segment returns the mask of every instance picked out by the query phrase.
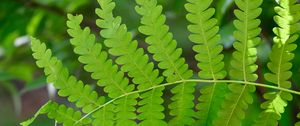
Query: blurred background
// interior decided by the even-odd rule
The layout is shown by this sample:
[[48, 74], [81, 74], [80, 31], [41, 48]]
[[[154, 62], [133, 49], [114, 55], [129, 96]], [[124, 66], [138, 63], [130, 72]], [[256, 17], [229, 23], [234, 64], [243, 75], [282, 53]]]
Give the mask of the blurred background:
[[[37, 37], [47, 44], [53, 51], [54, 55], [61, 59], [70, 72], [87, 83], [94, 84], [96, 83], [90, 79], [89, 73], [84, 72], [83, 68], [77, 61], [77, 56], [72, 53], [72, 47], [69, 43], [69, 37], [66, 31], [66, 13], [84, 14], [84, 19], [82, 26], [89, 26], [95, 34], [100, 40], [99, 35], [100, 29], [94, 24], [97, 17], [93, 11], [99, 6], [96, 0], [0, 0], [0, 126], [15, 126], [32, 116], [44, 103], [50, 99], [55, 99], [56, 101], [65, 102], [65, 99], [57, 97], [55, 91], [50, 85], [45, 82], [45, 77], [42, 70], [37, 68], [34, 60], [31, 55], [30, 44], [30, 36]], [[186, 28], [188, 23], [185, 18], [186, 12], [184, 8], [185, 0], [158, 0], [164, 7], [164, 12], [167, 16], [167, 22], [177, 41], [179, 47], [183, 48], [184, 52], [184, 56], [187, 60], [190, 66], [194, 71], [198, 71], [194, 57], [195, 53], [191, 50], [192, 44], [187, 38], [189, 34]], [[276, 25], [273, 20], [274, 13], [273, 8], [276, 4], [275, 0], [265, 0], [262, 6], [263, 12], [260, 18], [262, 19], [262, 42], [258, 48], [259, 54], [258, 58], [259, 69], [257, 72], [261, 78], [257, 82], [266, 83], [262, 74], [268, 71], [266, 65], [271, 48], [272, 39], [274, 35], [271, 30]], [[226, 47], [224, 51], [226, 64], [226, 69], [230, 69], [229, 62], [233, 51], [232, 44], [235, 41], [232, 35], [234, 28], [232, 24], [234, 17], [232, 12], [236, 8], [233, 3], [233, 0], [214, 0], [213, 6], [216, 8], [216, 17], [219, 21], [221, 29], [220, 33], [222, 37], [221, 43]], [[139, 24], [139, 17], [134, 10], [135, 3], [134, 0], [115, 0], [117, 4], [115, 14], [123, 16], [123, 22], [127, 24], [128, 28], [134, 35], [138, 41], [143, 42], [142, 37], [137, 31]], [[300, 100], [295, 100], [289, 104], [280, 122], [280, 125], [288, 126], [293, 125], [296, 120], [295, 116], [300, 105]], [[251, 120], [255, 119], [260, 111], [259, 105], [263, 100], [261, 96], [267, 89], [258, 88], [257, 94], [253, 94], [255, 101], [254, 105], [250, 106], [244, 125], [252, 124]], [[295, 51], [296, 55], [295, 60], [293, 60], [293, 76], [292, 80], [294, 89], [299, 89], [300, 77], [300, 48]], [[48, 119], [44, 116], [40, 116], [32, 125], [41, 126], [54, 125], [54, 121]], [[147, 45], [141, 44], [144, 48]], [[294, 99], [300, 99], [295, 96]], [[201, 88], [200, 84], [197, 88]]]

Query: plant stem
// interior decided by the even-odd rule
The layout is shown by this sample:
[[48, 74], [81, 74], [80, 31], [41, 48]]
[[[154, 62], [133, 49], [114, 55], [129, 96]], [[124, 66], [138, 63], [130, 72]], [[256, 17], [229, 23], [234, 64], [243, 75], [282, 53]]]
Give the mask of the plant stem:
[[77, 121], [76, 121], [74, 125], [78, 123], [89, 116], [90, 115], [103, 107], [104, 107], [121, 98], [126, 96], [134, 94], [148, 91], [154, 89], [162, 87], [164, 87], [181, 83], [188, 82], [208, 83], [226, 83], [239, 84], [250, 85], [267, 88], [272, 89], [273, 89], [290, 93], [298, 95], [300, 95], [300, 92], [298, 91], [288, 89], [275, 86], [263, 84], [264, 83], [259, 83], [243, 81], [233, 80], [209, 80], [193, 79], [189, 79], [187, 80], [183, 80], [167, 83], [162, 84], [151, 87], [143, 90], [135, 91], [127, 93], [124, 94], [109, 101], [104, 104], [99, 106], [87, 114]]

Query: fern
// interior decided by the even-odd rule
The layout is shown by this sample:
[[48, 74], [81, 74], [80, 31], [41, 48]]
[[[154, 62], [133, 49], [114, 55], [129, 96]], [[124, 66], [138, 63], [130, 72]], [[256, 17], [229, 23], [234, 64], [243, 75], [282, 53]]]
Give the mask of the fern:
[[64, 105], [60, 105], [54, 102], [49, 101], [40, 111], [40, 114], [47, 114], [50, 119], [54, 119], [58, 122], [56, 123], [61, 123], [65, 126], [71, 126], [69, 125], [80, 126], [84, 126], [88, 125], [91, 121], [89, 118], [85, 118], [85, 119], [78, 123], [76, 122], [81, 118], [82, 114], [80, 111], [76, 111], [72, 108], [68, 108]]
[[[188, 65], [185, 63], [185, 59], [180, 57], [183, 50], [176, 48], [177, 42], [173, 38], [173, 34], [168, 32], [169, 28], [164, 24], [166, 17], [160, 13], [162, 13], [162, 6], [158, 5], [156, 0], [135, 0], [139, 6], [136, 7], [136, 11], [142, 16], [141, 23], [143, 25], [139, 27], [139, 31], [144, 34], [148, 36], [145, 41], [145, 42], [149, 44], [148, 51], [153, 54], [153, 59], [159, 62], [158, 67], [164, 70], [163, 74], [168, 82], [173, 82], [178, 80], [189, 79], [193, 75], [191, 70], [188, 69]], [[171, 108], [170, 115], [175, 117], [169, 121], [169, 125], [191, 125], [194, 121], [193, 117], [195, 116], [193, 109], [194, 106], [193, 103], [194, 96], [193, 95], [195, 83], [184, 83], [172, 88], [171, 92], [175, 95], [171, 98], [173, 102], [169, 106], [170, 110]]]
[[[124, 78], [124, 73], [118, 70], [118, 66], [112, 64], [112, 60], [107, 60], [107, 54], [105, 51], [101, 51], [102, 46], [98, 43], [95, 43], [95, 36], [90, 33], [90, 29], [86, 27], [83, 31], [80, 27], [83, 17], [81, 16], [76, 16], [68, 15], [69, 20], [67, 23], [69, 27], [68, 33], [72, 36], [71, 43], [75, 46], [74, 51], [75, 53], [80, 55], [79, 60], [81, 63], [86, 64], [84, 68], [87, 72], [92, 72], [92, 78], [98, 80], [99, 80], [97, 84], [100, 86], [104, 86], [104, 92], [105, 90], [110, 98], [115, 98], [123, 94], [133, 91], [135, 85], [128, 84], [129, 80], [126, 78]], [[116, 108], [113, 107], [113, 106], [106, 108], [107, 114], [104, 116], [99, 113], [94, 116], [97, 118], [94, 123], [99, 124], [96, 122], [101, 122], [101, 124], [109, 125], [113, 125], [113, 119], [114, 115], [111, 115], [114, 109], [118, 109], [115, 111], [117, 118], [117, 125], [122, 125], [124, 124], [129, 125], [133, 125], [136, 123], [130, 119], [135, 119], [135, 110], [134, 106], [136, 105], [136, 101], [137, 95], [133, 95], [129, 97], [126, 97], [115, 102]], [[124, 104], [128, 105], [124, 108]], [[123, 116], [124, 113], [128, 116]], [[99, 118], [100, 115], [103, 118]]]
[[[255, 19], [261, 14], [262, 9], [258, 7], [262, 4], [262, 0], [234, 0], [239, 9], [235, 10], [234, 13], [237, 18], [234, 22], [234, 26], [238, 29], [234, 32], [234, 36], [237, 41], [233, 45], [236, 50], [233, 54], [233, 58], [231, 62], [232, 68], [230, 74], [231, 79], [246, 81], [255, 81], [258, 77], [254, 72], [259, 68], [255, 64], [257, 57], [257, 51], [255, 47], [259, 44], [260, 40], [258, 36], [262, 30], [258, 27], [261, 21], [259, 19]], [[226, 94], [226, 99], [222, 106], [222, 110], [219, 113], [219, 119], [215, 120], [215, 125], [222, 125], [227, 126], [232, 125], [236, 126], [237, 125], [241, 125], [241, 120], [245, 118], [245, 114], [244, 110], [248, 108], [248, 104], [251, 104], [253, 101], [251, 94], [255, 91], [255, 87], [248, 85], [243, 85], [229, 84], [228, 87], [230, 92]]]
[[[215, 8], [209, 8], [210, 4], [214, 1], [210, 0], [188, 0], [189, 3], [185, 5], [186, 8], [189, 13], [186, 18], [193, 24], [188, 26], [188, 30], [193, 34], [189, 36], [190, 40], [196, 44], [193, 48], [198, 54], [195, 57], [198, 62], [198, 68], [202, 69], [198, 74], [199, 77], [205, 79], [211, 79], [213, 80], [222, 79], [226, 76], [226, 72], [224, 69], [224, 62], [222, 61], [225, 55], [220, 54], [223, 48], [218, 42], [220, 41], [220, 35], [218, 34], [219, 28], [217, 25], [217, 19], [211, 17], [215, 14]], [[198, 99], [200, 103], [196, 107], [198, 111], [197, 113], [199, 120], [194, 124], [199, 126], [208, 125], [212, 125], [212, 121], [216, 116], [222, 103], [224, 98], [223, 95], [225, 93], [227, 86], [225, 83], [213, 83], [213, 84], [202, 88], [200, 92], [202, 94]]]
[[[138, 85], [138, 89], [141, 90], [160, 84], [164, 78], [159, 76], [159, 71], [156, 69], [154, 69], [154, 64], [149, 62], [149, 57], [144, 54], [144, 50], [141, 48], [137, 48], [138, 44], [137, 40], [132, 40], [132, 35], [127, 30], [126, 25], [121, 24], [121, 17], [113, 17], [112, 11], [115, 7], [115, 3], [110, 0], [99, 0], [99, 2], [101, 9], [96, 9], [96, 14], [101, 18], [96, 21], [98, 26], [103, 29], [100, 33], [101, 36], [106, 39], [104, 42], [105, 45], [110, 48], [109, 53], [114, 56], [117, 56], [116, 63], [122, 65], [121, 70], [128, 73], [129, 76], [133, 78], [133, 82]], [[141, 94], [140, 98], [143, 99], [137, 104], [141, 106], [138, 110], [139, 114], [138, 118], [143, 121], [139, 125], [151, 125], [155, 126], [160, 125], [167, 125], [162, 119], [164, 119], [164, 115], [162, 112], [164, 109], [162, 105], [163, 101], [161, 97], [163, 88], [159, 88], [148, 92]]]
[[[296, 48], [295, 42], [298, 37], [298, 22], [300, 18], [300, 4], [296, 4], [296, 0], [279, 0], [279, 6], [274, 8], [278, 15], [273, 18], [279, 26], [273, 30], [276, 35], [268, 67], [270, 72], [265, 75], [265, 79], [276, 86], [256, 83], [258, 77], [255, 73], [257, 68], [256, 61], [256, 46], [261, 42], [259, 35], [261, 31], [258, 17], [262, 10], [259, 8], [263, 0], [234, 0], [238, 8], [234, 12], [236, 19], [234, 25], [236, 29], [234, 36], [237, 41], [233, 45], [236, 50], [233, 54], [229, 74], [230, 80], [225, 80], [227, 73], [224, 68], [222, 45], [219, 43], [220, 39], [218, 21], [214, 17], [215, 9], [211, 7], [213, 0], [187, 0], [185, 7], [188, 12], [186, 17], [190, 24], [187, 29], [191, 32], [189, 39], [194, 43], [193, 50], [198, 54], [194, 57], [198, 62], [198, 75], [199, 79], [190, 79], [193, 75], [193, 71], [188, 68], [185, 59], [181, 57], [182, 49], [177, 48], [177, 43], [165, 22], [167, 17], [162, 14], [163, 10], [162, 6], [157, 4], [157, 0], [136, 0], [137, 5], [135, 9], [141, 16], [141, 26], [137, 29], [146, 36], [145, 41], [148, 45], [147, 51], [152, 54], [154, 61], [159, 64], [157, 70], [144, 49], [138, 47], [138, 41], [134, 40], [132, 35], [127, 29], [126, 25], [122, 23], [121, 17], [112, 15], [116, 4], [111, 0], [98, 0], [100, 7], [95, 11], [99, 18], [95, 23], [101, 28], [100, 35], [105, 41], [99, 42], [88, 27], [84, 28], [80, 26], [83, 19], [82, 15], [73, 16], [69, 13], [67, 22], [68, 34], [72, 37], [70, 42], [74, 47], [74, 53], [78, 55], [79, 62], [83, 64], [86, 71], [91, 73], [91, 77], [97, 81], [97, 85], [102, 87], [108, 97], [101, 96], [88, 85], [70, 75], [68, 71], [56, 57], [52, 56], [51, 50], [46, 48], [45, 44], [32, 37], [32, 45], [33, 57], [37, 60], [36, 65], [44, 70], [48, 83], [53, 83], [58, 90], [58, 96], [67, 97], [70, 102], [74, 102], [77, 108], [76, 110], [52, 101], [48, 102], [36, 113], [34, 117], [20, 124], [26, 126], [31, 124], [39, 114], [47, 114], [48, 117], [65, 126], [82, 125], [105, 126], [132, 126], [136, 125], [147, 126], [176, 126], [193, 125], [240, 126], [246, 115], [245, 111], [252, 102], [252, 94], [257, 86], [276, 90], [263, 95], [267, 101], [262, 104], [263, 111], [253, 125], [257, 126], [272, 125], [277, 125], [285, 107], [292, 98], [292, 94], [300, 95], [299, 91], [292, 90], [290, 81], [292, 64], [290, 63], [294, 56], [293, 52]], [[170, 113], [165, 115], [162, 96], [166, 86], [173, 86], [172, 91], [171, 103], [167, 103]], [[209, 83], [200, 89], [200, 96], [196, 105], [194, 101], [195, 83]], [[158, 69], [163, 71], [161, 77]], [[115, 57], [114, 61], [108, 57]]]
[[68, 108], [64, 105], [58, 105], [58, 104], [54, 102], [50, 102], [46, 107], [42, 109], [41, 113], [47, 113], [47, 114], [50, 119], [54, 119], [59, 123], [63, 123], [63, 125], [68, 126], [72, 125], [76, 125], [80, 126], [83, 125], [87, 125], [92, 121], [87, 118], [82, 121], [79, 123], [77, 123], [77, 119], [78, 121], [81, 117], [82, 113], [71, 108]]
[[80, 111], [76, 111], [72, 108], [68, 108], [64, 105], [60, 105], [57, 103], [52, 101], [48, 101], [37, 113], [34, 118], [33, 118], [26, 122], [21, 123], [22, 126], [27, 126], [40, 114], [47, 114], [49, 118], [57, 120], [56, 121], [56, 123], [60, 123], [64, 125], [64, 126], [68, 126], [72, 125], [77, 126], [84, 126], [88, 125], [91, 121], [91, 119], [90, 118], [86, 118], [81, 121], [82, 122], [76, 122], [81, 118], [82, 114]]
[[[289, 80], [293, 74], [290, 70], [292, 67], [291, 61], [294, 57], [293, 51], [297, 48], [297, 45], [293, 43], [297, 40], [299, 36], [296, 32], [298, 32], [299, 28], [298, 24], [300, 17], [299, 8], [300, 4], [296, 4], [296, 0], [287, 0], [283, 1], [279, 1], [279, 6], [275, 7], [275, 11], [278, 15], [274, 17], [275, 22], [280, 26], [273, 29], [273, 30], [276, 35], [274, 39], [275, 44], [273, 46], [272, 51], [270, 55], [270, 62], [268, 63], [268, 67], [271, 72], [265, 74], [265, 79], [270, 82], [277, 85], [278, 87], [287, 88], [291, 88], [291, 83]], [[276, 126], [278, 125], [277, 120], [279, 120], [287, 105], [287, 102], [292, 100], [292, 94], [280, 91], [278, 92], [271, 92], [264, 94], [264, 98], [268, 100], [261, 105], [264, 110], [261, 114], [255, 125], [260, 125]], [[266, 124], [266, 122], [274, 122], [271, 124]]]
[[59, 89], [58, 95], [62, 96], [67, 97], [70, 102], [76, 102], [76, 106], [82, 108], [83, 113], [88, 113], [90, 112], [98, 106], [104, 103], [104, 97], [99, 97], [97, 93], [94, 91], [92, 91], [92, 89], [89, 85], [85, 85], [82, 81], [78, 81], [74, 76], [70, 76], [67, 69], [63, 67], [61, 62], [57, 58], [52, 56], [51, 50], [47, 49], [46, 50], [46, 45], [42, 43], [38, 40], [34, 38], [32, 38], [32, 45], [33, 57], [37, 60], [36, 64], [41, 68], [44, 68], [45, 75], [47, 75], [47, 82], [49, 83], [53, 83], [55, 88]]

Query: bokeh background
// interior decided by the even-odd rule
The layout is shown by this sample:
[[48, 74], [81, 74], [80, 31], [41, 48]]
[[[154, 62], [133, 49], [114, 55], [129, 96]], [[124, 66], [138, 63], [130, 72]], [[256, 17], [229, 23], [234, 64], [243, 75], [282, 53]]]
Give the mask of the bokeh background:
[[[0, 126], [15, 126], [32, 116], [45, 102], [51, 99], [67, 104], [64, 99], [57, 96], [51, 86], [45, 82], [45, 77], [42, 70], [37, 68], [34, 60], [31, 55], [30, 44], [30, 36], [37, 37], [47, 44], [53, 51], [56, 56], [63, 61], [64, 65], [76, 76], [87, 83], [96, 84], [83, 69], [81, 64], [77, 63], [77, 56], [72, 53], [72, 47], [69, 42], [69, 37], [66, 31], [66, 13], [84, 14], [84, 20], [81, 26], [89, 26], [101, 42], [99, 35], [100, 29], [94, 24], [97, 17], [94, 11], [98, 6], [97, 0], [0, 0]], [[167, 23], [174, 34], [174, 36], [178, 42], [178, 46], [184, 49], [183, 54], [194, 71], [198, 71], [194, 57], [195, 53], [191, 50], [192, 44], [187, 38], [189, 34], [186, 28], [188, 23], [185, 18], [186, 12], [184, 8], [185, 0], [158, 0], [164, 7], [164, 12], [168, 18]], [[276, 25], [273, 20], [274, 13], [273, 9], [276, 5], [276, 0], [265, 0], [262, 6], [263, 12], [260, 17], [262, 20], [262, 34], [261, 32], [262, 42], [258, 47], [259, 57], [257, 63], [259, 67], [258, 73], [260, 77], [258, 82], [263, 83], [267, 83], [262, 77], [267, 70], [266, 65], [271, 48], [272, 40], [273, 36], [272, 29]], [[216, 17], [219, 21], [221, 29], [220, 33], [222, 37], [221, 43], [224, 45], [225, 49], [223, 53], [225, 54], [226, 69], [230, 69], [230, 65], [231, 53], [234, 51], [232, 45], [234, 41], [232, 34], [234, 30], [232, 22], [234, 18], [233, 11], [235, 7], [232, 0], [214, 0], [213, 6], [216, 8]], [[142, 40], [143, 36], [136, 30], [139, 25], [139, 17], [134, 10], [135, 3], [134, 0], [115, 0], [117, 4], [115, 14], [123, 16], [123, 22], [127, 24], [128, 28], [139, 42], [141, 47], [146, 47]], [[296, 120], [295, 116], [299, 109], [300, 104], [300, 100], [295, 100], [289, 104], [280, 122], [281, 126], [291, 126]], [[254, 94], [255, 102], [248, 110], [245, 125], [250, 124], [251, 120], [255, 119], [260, 111], [259, 103], [263, 101], [261, 95], [268, 89], [257, 88], [258, 91]], [[296, 55], [295, 60], [293, 60], [293, 76], [292, 80], [294, 89], [299, 89], [300, 85], [300, 48], [295, 51]], [[54, 125], [54, 121], [48, 119], [44, 116], [40, 116], [32, 125], [41, 126]], [[200, 84], [197, 88], [201, 88]], [[300, 99], [295, 96], [295, 99]]]

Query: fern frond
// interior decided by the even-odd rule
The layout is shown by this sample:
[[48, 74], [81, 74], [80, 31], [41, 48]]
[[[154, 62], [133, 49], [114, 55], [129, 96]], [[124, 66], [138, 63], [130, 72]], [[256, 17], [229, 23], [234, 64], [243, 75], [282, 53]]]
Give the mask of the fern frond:
[[57, 123], [60, 123], [64, 125], [65, 126], [83, 126], [90, 124], [92, 120], [90, 118], [86, 118], [82, 120], [79, 123], [78, 121], [81, 117], [82, 113], [80, 111], [76, 111], [72, 108], [68, 108], [64, 105], [60, 105], [55, 102], [51, 101], [48, 101], [47, 103], [43, 105], [35, 115], [34, 117], [26, 121], [21, 123], [22, 126], [29, 126], [35, 119], [38, 115], [43, 114], [47, 114], [50, 119], [55, 119]]
[[94, 113], [93, 112], [92, 116], [94, 119], [92, 123], [93, 126], [113, 126], [117, 123], [115, 123], [115, 118], [116, 112], [114, 111], [115, 109], [115, 105], [111, 104], [109, 105], [108, 105], [98, 110]]
[[[68, 33], [73, 37], [71, 40], [71, 44], [75, 46], [74, 52], [79, 55], [79, 61], [85, 65], [85, 70], [92, 73], [92, 78], [98, 80], [97, 84], [104, 87], [104, 91], [107, 92], [110, 98], [115, 98], [119, 96], [133, 91], [135, 87], [133, 84], [129, 84], [129, 80], [124, 77], [124, 73], [118, 70], [118, 66], [113, 64], [112, 60], [108, 60], [108, 56], [106, 52], [102, 50], [102, 45], [99, 43], [95, 43], [95, 36], [90, 33], [90, 28], [81, 29], [80, 24], [83, 19], [82, 15], [76, 16], [68, 15], [69, 20], [67, 24], [69, 28]], [[131, 95], [130, 97], [126, 97], [115, 102], [116, 107], [115, 108], [111, 106], [109, 107], [103, 108], [102, 112], [107, 114], [103, 117], [101, 112], [97, 112], [94, 116], [96, 118], [94, 124], [96, 125], [98, 121], [99, 124], [108, 125], [113, 125], [113, 122], [108, 120], [112, 120], [115, 115], [116, 117], [116, 125], [124, 125], [122, 124], [130, 125], [135, 125], [135, 121], [131, 119], [136, 119], [135, 109], [137, 94], [135, 95]], [[111, 112], [115, 111], [116, 115]]]
[[[182, 49], [176, 48], [177, 42], [173, 39], [173, 35], [168, 31], [169, 27], [163, 23], [165, 23], [166, 17], [162, 13], [162, 6], [157, 5], [157, 0], [136, 0], [137, 4], [136, 10], [142, 17], [141, 22], [142, 26], [139, 27], [139, 31], [143, 34], [148, 36], [145, 41], [149, 44], [148, 51], [153, 54], [153, 59], [159, 62], [158, 67], [164, 70], [163, 74], [168, 82], [172, 82], [185, 79], [188, 79], [192, 77], [193, 73], [192, 71], [188, 69], [188, 65], [185, 63], [185, 59], [181, 57]], [[195, 83], [183, 83], [175, 87], [170, 91], [175, 95], [171, 98], [173, 102], [169, 106], [170, 110], [170, 115], [175, 117], [169, 121], [169, 125], [191, 125], [194, 121], [195, 112], [193, 110], [193, 103], [194, 95], [193, 97]]]
[[[233, 45], [236, 50], [233, 54], [233, 58], [231, 62], [232, 69], [230, 71], [230, 78], [236, 80], [241, 80], [245, 81], [250, 82], [256, 81], [258, 77], [255, 73], [258, 67], [255, 63], [257, 58], [257, 52], [256, 47], [261, 41], [258, 35], [260, 34], [261, 30], [259, 26], [261, 22], [257, 17], [261, 14], [262, 9], [259, 8], [263, 1], [264, 0], [235, 0], [236, 5], [239, 9], [235, 9], [234, 13], [237, 19], [233, 21], [236, 29], [234, 36], [237, 41]], [[245, 114], [244, 110], [248, 108], [248, 104], [252, 104], [253, 100], [251, 95], [255, 90], [254, 86], [247, 85], [243, 85], [229, 84], [228, 89], [229, 87], [230, 92], [225, 95], [226, 99], [222, 106], [222, 110], [218, 113], [219, 118], [215, 120], [214, 125], [232, 126], [230, 125], [237, 126], [242, 125], [241, 120], [245, 118]]]
[[[299, 30], [299, 24], [298, 24], [300, 17], [300, 4], [296, 4], [297, 0], [279, 0], [279, 6], [275, 7], [274, 9], [277, 14], [274, 18], [275, 22], [277, 23], [279, 27], [274, 27], [273, 31], [276, 35], [273, 40], [275, 44], [273, 45], [271, 54], [270, 55], [270, 62], [268, 63], [268, 67], [271, 72], [265, 74], [265, 79], [270, 82], [282, 88], [291, 88], [291, 82], [288, 80], [291, 78], [292, 74], [291, 70], [292, 66], [291, 60], [294, 58], [294, 53], [292, 53], [297, 47], [297, 45], [293, 43], [298, 39], [299, 35], [297, 33]], [[280, 91], [276, 92], [271, 92], [264, 94], [264, 98], [268, 100], [261, 105], [264, 110], [260, 115], [258, 120], [257, 120], [255, 125], [264, 126], [268, 125], [269, 126], [275, 126], [278, 124], [278, 120], [281, 118], [281, 114], [285, 111], [285, 107], [287, 106], [287, 102], [292, 100], [292, 94], [285, 92]], [[268, 122], [272, 122], [272, 124], [265, 124], [266, 120]]]
[[[154, 64], [149, 62], [149, 57], [145, 54], [143, 49], [138, 47], [138, 43], [136, 40], [132, 40], [132, 35], [128, 32], [125, 24], [121, 24], [121, 17], [114, 17], [112, 12], [116, 4], [110, 0], [98, 0], [101, 8], [95, 10], [100, 18], [96, 22], [99, 27], [103, 29], [100, 33], [101, 36], [106, 39], [104, 43], [109, 49], [109, 53], [114, 56], [117, 56], [116, 63], [122, 65], [121, 70], [128, 73], [129, 76], [133, 78], [133, 82], [138, 85], [138, 90], [143, 90], [148, 88], [159, 84], [163, 81], [163, 77], [159, 77], [159, 71], [156, 69], [154, 69]], [[164, 109], [162, 105], [163, 101], [161, 97], [163, 93], [162, 92], [164, 88], [160, 88], [154, 89], [145, 93], [141, 94], [140, 98], [143, 99], [137, 104], [141, 106], [138, 110], [139, 114], [138, 117], [142, 122], [138, 125], [143, 125], [147, 126], [152, 125], [152, 126], [163, 125], [161, 126], [168, 124], [163, 121], [164, 117], [163, 111]]]
[[[245, 111], [253, 101], [252, 94], [255, 90], [255, 86], [271, 89], [273, 91], [263, 95], [266, 100], [261, 106], [263, 110], [253, 126], [276, 126], [289, 101], [293, 99], [291, 94], [300, 95], [299, 91], [292, 90], [290, 79], [292, 75], [291, 69], [292, 65], [291, 61], [294, 57], [293, 51], [298, 47], [294, 43], [298, 38], [300, 14], [300, 4], [296, 4], [297, 0], [276, 0], [280, 5], [274, 8], [277, 14], [274, 19], [279, 26], [273, 29], [275, 36], [268, 66], [270, 72], [263, 77], [275, 85], [269, 85], [255, 82], [258, 77], [256, 71], [258, 67], [255, 63], [257, 59], [257, 51], [256, 47], [261, 41], [259, 35], [261, 31], [259, 27], [261, 22], [258, 18], [262, 11], [260, 6], [264, 0], [234, 0], [238, 8], [234, 12], [236, 19], [233, 23], [236, 29], [234, 36], [236, 40], [232, 46], [237, 50], [233, 53], [229, 75], [230, 79], [223, 79], [228, 75], [224, 69], [224, 55], [222, 54], [223, 46], [219, 43], [220, 39], [218, 21], [214, 17], [215, 9], [211, 7], [213, 0], [187, 0], [185, 7], [188, 12], [186, 17], [190, 24], [187, 28], [191, 33], [189, 39], [194, 43], [193, 50], [197, 53], [195, 57], [198, 63], [197, 65], [200, 70], [197, 75], [202, 79], [190, 79], [193, 75], [193, 71], [189, 67], [182, 55], [182, 49], [177, 48], [177, 43], [166, 24], [166, 17], [163, 13], [163, 7], [157, 4], [159, 0], [135, 0], [137, 4], [135, 10], [141, 17], [141, 24], [138, 28], [139, 32], [146, 36], [145, 42], [149, 45], [148, 50], [158, 64], [157, 70], [143, 48], [138, 48], [138, 43], [127, 29], [120, 16], [114, 16], [113, 11], [116, 5], [112, 0], [98, 0], [100, 7], [95, 12], [100, 18], [95, 22], [101, 29], [100, 36], [104, 39], [103, 43], [98, 43], [95, 36], [88, 27], [84, 28], [80, 26], [83, 19], [82, 15], [74, 16], [70, 14], [67, 21], [68, 33], [72, 38], [70, 42], [74, 47], [74, 51], [78, 56], [79, 62], [83, 64], [86, 71], [90, 73], [92, 78], [97, 81], [97, 85], [103, 87], [104, 92], [108, 94], [108, 97], [99, 96], [97, 92], [92, 90], [91, 85], [86, 85], [81, 81], [70, 75], [68, 71], [57, 58], [53, 56], [51, 50], [47, 48], [45, 44], [36, 39], [32, 38], [32, 45], [33, 57], [37, 60], [36, 65], [44, 70], [48, 83], [53, 83], [58, 90], [58, 95], [68, 98], [69, 101], [74, 103], [78, 109], [69, 108], [51, 101], [47, 103], [30, 119], [20, 124], [26, 126], [31, 124], [39, 114], [47, 114], [49, 118], [54, 119], [62, 125], [70, 126], [74, 125], [113, 126], [134, 126], [138, 125], [145, 126], [185, 126], [189, 125], [224, 126], [240, 126], [246, 115]], [[172, 95], [169, 107], [169, 116], [165, 119], [162, 93], [166, 86], [174, 86], [171, 90]], [[206, 83], [211, 84], [201, 88], [198, 103], [194, 109], [194, 93], [196, 83]], [[161, 77], [158, 69], [163, 71]], [[296, 126], [300, 126], [300, 122], [296, 122]], [[300, 113], [296, 116], [300, 118]]]
[[[222, 79], [226, 76], [226, 72], [224, 69], [224, 63], [223, 61], [224, 55], [220, 54], [223, 49], [222, 45], [219, 43], [220, 39], [220, 35], [218, 34], [219, 28], [217, 25], [218, 22], [217, 19], [211, 17], [215, 14], [215, 8], [208, 8], [214, 0], [188, 0], [188, 2], [185, 6], [186, 10], [189, 12], [186, 17], [188, 21], [192, 23], [192, 24], [188, 26], [188, 30], [192, 33], [188, 38], [197, 45], [193, 45], [193, 50], [198, 53], [195, 57], [198, 62], [198, 68], [202, 70], [198, 74], [199, 77], [205, 79], [214, 79], [212, 80]], [[227, 85], [226, 83], [215, 83], [208, 86], [203, 87], [200, 91], [201, 95], [199, 98], [199, 103], [196, 107], [198, 111], [197, 114], [197, 118], [200, 119], [196, 121], [195, 125], [203, 126], [204, 125], [212, 125], [212, 120], [216, 117], [219, 110], [224, 99], [224, 95], [226, 91]]]
[[82, 81], [78, 81], [74, 76], [70, 76], [68, 70], [64, 68], [60, 60], [59, 60], [55, 57], [52, 56], [52, 53], [50, 49], [46, 49], [46, 45], [38, 40], [34, 38], [32, 38], [32, 43], [31, 41], [32, 46], [33, 56], [37, 61], [36, 63], [38, 67], [43, 68], [44, 68], [45, 75], [47, 76], [47, 82], [49, 83], [53, 83], [55, 88], [59, 89], [58, 94], [59, 95], [64, 97], [68, 97], [69, 102], [75, 102], [77, 107], [82, 108], [83, 113], [88, 113], [99, 106], [100, 105], [104, 103], [104, 97], [99, 97], [97, 93], [98, 92], [93, 91], [91, 86], [83, 84], [83, 82]]
[[50, 102], [42, 109], [41, 110], [41, 114], [47, 114], [47, 115], [50, 119], [54, 119], [58, 122], [56, 123], [61, 123], [65, 126], [88, 126], [89, 123], [90, 125], [91, 119], [87, 118], [79, 122], [76, 121], [79, 120], [81, 118], [82, 114], [80, 111], [76, 111], [72, 108], [69, 108], [64, 105], [60, 105], [55, 102]]

